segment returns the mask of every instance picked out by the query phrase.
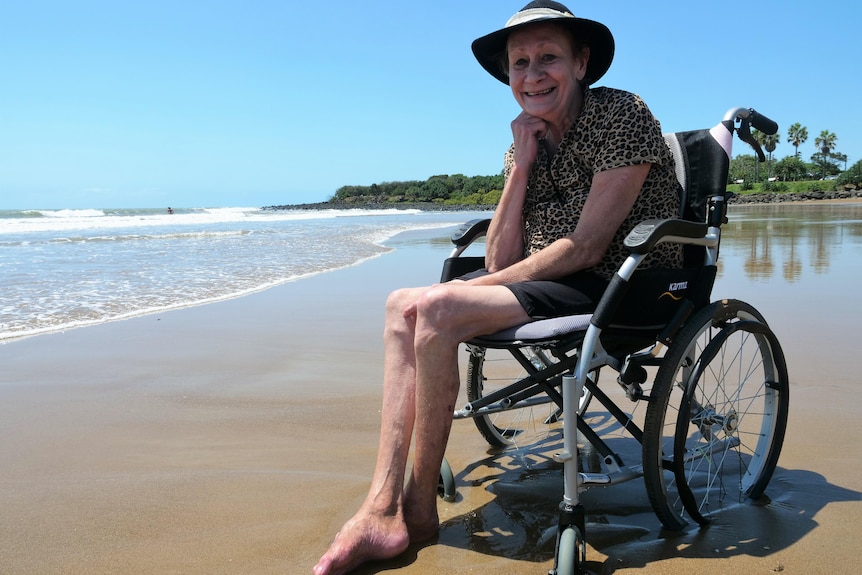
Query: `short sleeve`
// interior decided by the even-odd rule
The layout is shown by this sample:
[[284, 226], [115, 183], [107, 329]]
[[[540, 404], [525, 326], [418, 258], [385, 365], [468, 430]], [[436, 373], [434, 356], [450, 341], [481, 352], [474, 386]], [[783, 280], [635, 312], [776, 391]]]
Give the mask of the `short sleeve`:
[[505, 154], [504, 157], [503, 173], [504, 181], [504, 186], [508, 181], [514, 166], [514, 144], [512, 144]]
[[613, 97], [602, 103], [606, 106], [604, 118], [595, 134], [593, 167], [594, 173], [616, 168], [647, 163], [664, 164], [668, 161], [669, 152], [662, 136], [660, 124], [650, 111], [644, 101], [638, 95], [614, 90]]

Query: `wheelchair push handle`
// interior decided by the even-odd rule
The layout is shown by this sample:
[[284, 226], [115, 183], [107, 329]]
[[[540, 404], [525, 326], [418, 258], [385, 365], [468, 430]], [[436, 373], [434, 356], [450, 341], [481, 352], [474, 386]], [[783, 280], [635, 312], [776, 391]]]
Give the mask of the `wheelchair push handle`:
[[778, 124], [769, 118], [751, 108], [736, 108], [731, 110], [725, 115], [724, 122], [728, 123], [728, 128], [737, 122], [740, 122], [736, 130], [739, 137], [742, 141], [750, 145], [756, 151], [759, 162], [764, 162], [766, 159], [760, 144], [749, 131], [751, 126], [763, 133], [769, 135], [773, 135], [777, 133], [778, 129]]
[[752, 126], [761, 132], [768, 135], [775, 135], [778, 131], [778, 123], [764, 115], [757, 112], [753, 109], [749, 109], [750, 114], [749, 119]]
[[768, 135], [773, 135], [777, 133], [778, 129], [778, 124], [773, 120], [751, 108], [737, 108], [729, 110], [725, 116], [724, 120], [734, 122], [739, 121], [741, 125], [747, 125], [752, 126], [758, 130]]

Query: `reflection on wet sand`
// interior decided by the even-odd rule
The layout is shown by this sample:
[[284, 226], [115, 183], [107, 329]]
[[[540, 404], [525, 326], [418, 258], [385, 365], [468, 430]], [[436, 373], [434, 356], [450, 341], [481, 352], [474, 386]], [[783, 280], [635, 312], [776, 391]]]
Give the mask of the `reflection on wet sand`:
[[[747, 277], [753, 280], [768, 280], [774, 278], [779, 271], [786, 282], [796, 282], [802, 279], [807, 267], [814, 275], [822, 275], [828, 271], [833, 259], [846, 243], [862, 244], [862, 204], [842, 204], [818, 203], [793, 205], [782, 204], [747, 206], [733, 205], [730, 210], [728, 224], [724, 226], [722, 240], [722, 258], [733, 253], [745, 258], [743, 268]], [[719, 261], [719, 278], [726, 266]]]

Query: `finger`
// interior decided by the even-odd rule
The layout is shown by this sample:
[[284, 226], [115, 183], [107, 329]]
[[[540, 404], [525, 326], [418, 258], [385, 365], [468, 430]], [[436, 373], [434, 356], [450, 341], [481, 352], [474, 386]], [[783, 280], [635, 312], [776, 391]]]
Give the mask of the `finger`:
[[411, 304], [403, 310], [402, 315], [405, 319], [415, 319], [416, 315], [417, 307], [416, 309], [416, 304]]

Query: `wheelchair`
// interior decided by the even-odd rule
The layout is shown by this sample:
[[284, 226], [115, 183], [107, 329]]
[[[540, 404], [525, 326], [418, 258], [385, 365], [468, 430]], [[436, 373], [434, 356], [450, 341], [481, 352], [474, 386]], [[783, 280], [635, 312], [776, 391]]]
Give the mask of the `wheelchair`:
[[[777, 133], [778, 124], [750, 108], [733, 108], [714, 128], [664, 135], [674, 157], [683, 210], [678, 219], [645, 221], [637, 225], [624, 240], [629, 253], [592, 314], [538, 320], [465, 342], [468, 355], [466, 390], [468, 403], [454, 412], [454, 419], [472, 419], [481, 434], [493, 448], [523, 447], [543, 442], [554, 428], [563, 446], [551, 456], [563, 467], [563, 491], [552, 575], [582, 574], [586, 556], [586, 515], [578, 494], [593, 485], [607, 486], [643, 477], [649, 501], [662, 525], [668, 530], [681, 530], [691, 523], [706, 525], [716, 514], [762, 496], [776, 466], [786, 430], [789, 400], [788, 373], [780, 343], [760, 312], [746, 302], [730, 299], [709, 301], [716, 274], [722, 224], [727, 222], [727, 179], [734, 132], [764, 159], [763, 153], [750, 128], [769, 134]], [[484, 236], [491, 220], [472, 220], [452, 234], [453, 252], [443, 265], [442, 282], [484, 266], [483, 256], [463, 256], [466, 248]], [[598, 403], [603, 411], [600, 426], [612, 420], [619, 431], [640, 443], [641, 461], [625, 462], [584, 416], [588, 406]], [[637, 269], [642, 260], [661, 242], [678, 242], [684, 246], [684, 268], [674, 270]], [[620, 402], [613, 400], [598, 383], [610, 371], [625, 393]], [[452, 501], [455, 490], [453, 472], [444, 460], [440, 486], [441, 496]], [[585, 470], [577, 453], [579, 440], [600, 456]]]

